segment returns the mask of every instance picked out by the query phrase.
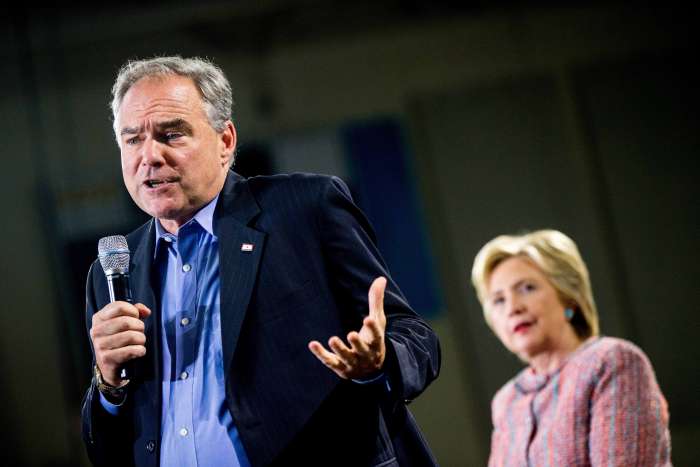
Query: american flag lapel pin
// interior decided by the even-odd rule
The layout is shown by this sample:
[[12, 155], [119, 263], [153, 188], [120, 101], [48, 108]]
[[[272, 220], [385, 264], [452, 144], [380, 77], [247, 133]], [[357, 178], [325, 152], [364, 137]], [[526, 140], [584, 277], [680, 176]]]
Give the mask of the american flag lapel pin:
[[254, 247], [254, 245], [250, 243], [242, 243], [241, 246], [241, 251], [246, 252], [252, 252]]

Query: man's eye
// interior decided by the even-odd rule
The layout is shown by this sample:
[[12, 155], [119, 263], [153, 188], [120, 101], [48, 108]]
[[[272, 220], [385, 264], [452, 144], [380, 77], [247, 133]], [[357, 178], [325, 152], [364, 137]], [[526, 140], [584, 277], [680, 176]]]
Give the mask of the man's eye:
[[126, 139], [126, 144], [130, 145], [134, 145], [138, 143], [139, 141], [139, 137], [137, 136], [136, 136]]
[[183, 136], [182, 133], [176, 132], [170, 132], [165, 135], [167, 140], [172, 140], [177, 139]]

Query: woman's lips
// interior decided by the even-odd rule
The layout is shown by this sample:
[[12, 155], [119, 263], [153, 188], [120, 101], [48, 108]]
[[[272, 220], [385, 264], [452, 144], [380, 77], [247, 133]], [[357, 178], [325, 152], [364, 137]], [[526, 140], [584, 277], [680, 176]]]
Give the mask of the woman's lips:
[[523, 322], [518, 324], [514, 327], [513, 332], [516, 334], [521, 333], [525, 333], [532, 326], [533, 322]]

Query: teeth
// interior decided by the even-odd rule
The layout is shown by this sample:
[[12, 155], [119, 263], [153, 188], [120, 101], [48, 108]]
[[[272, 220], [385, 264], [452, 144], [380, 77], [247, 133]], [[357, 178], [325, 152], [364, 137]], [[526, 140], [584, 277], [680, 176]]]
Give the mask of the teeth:
[[149, 180], [148, 182], [147, 180], [147, 185], [152, 188], [163, 183], [165, 183], [161, 180]]

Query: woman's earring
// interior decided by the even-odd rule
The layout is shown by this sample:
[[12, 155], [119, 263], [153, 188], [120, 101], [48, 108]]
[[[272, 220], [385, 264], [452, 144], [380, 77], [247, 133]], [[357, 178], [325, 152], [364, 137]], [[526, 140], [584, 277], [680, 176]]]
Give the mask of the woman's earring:
[[574, 313], [573, 309], [569, 308], [566, 308], [564, 311], [565, 318], [570, 322], [574, 315]]

